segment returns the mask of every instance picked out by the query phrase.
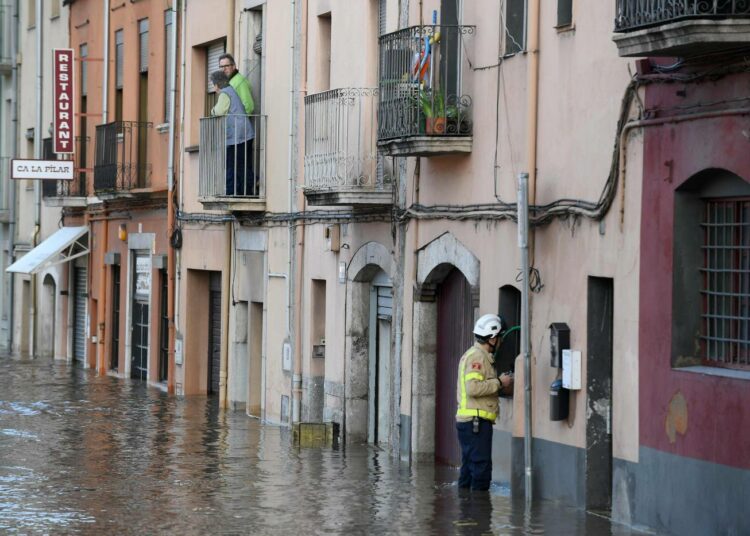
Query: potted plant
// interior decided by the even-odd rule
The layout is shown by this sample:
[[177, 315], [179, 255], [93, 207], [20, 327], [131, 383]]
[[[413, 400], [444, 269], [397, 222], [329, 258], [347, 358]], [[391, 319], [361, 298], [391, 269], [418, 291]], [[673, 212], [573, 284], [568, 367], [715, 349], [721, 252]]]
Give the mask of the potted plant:
[[425, 90], [420, 91], [420, 104], [423, 115], [425, 119], [425, 133], [429, 135], [436, 134], [444, 134], [446, 126], [446, 117], [445, 98], [442, 91], [436, 89], [431, 91]]

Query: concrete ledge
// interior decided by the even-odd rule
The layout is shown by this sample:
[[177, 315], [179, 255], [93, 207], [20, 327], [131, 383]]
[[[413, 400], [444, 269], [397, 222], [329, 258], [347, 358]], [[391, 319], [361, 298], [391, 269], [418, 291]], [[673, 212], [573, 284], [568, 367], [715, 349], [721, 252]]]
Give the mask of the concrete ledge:
[[658, 26], [614, 34], [613, 39], [621, 57], [667, 56], [687, 56], [731, 49], [750, 45], [750, 19], [741, 18], [720, 20], [714, 19], [696, 19], [664, 24]]

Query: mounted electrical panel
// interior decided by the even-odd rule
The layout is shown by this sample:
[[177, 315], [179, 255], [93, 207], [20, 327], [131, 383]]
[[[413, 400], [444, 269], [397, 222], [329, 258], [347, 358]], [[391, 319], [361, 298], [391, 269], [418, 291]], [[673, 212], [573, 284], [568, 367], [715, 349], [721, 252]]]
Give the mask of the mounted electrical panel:
[[338, 252], [340, 249], [340, 237], [341, 233], [339, 224], [333, 224], [325, 227], [326, 251]]
[[571, 390], [577, 390], [581, 389], [581, 351], [567, 349], [563, 351], [563, 367], [562, 384], [563, 388]]
[[550, 358], [550, 366], [557, 368], [562, 368], [562, 354], [563, 350], [570, 348], [570, 329], [566, 323], [552, 323], [550, 326], [550, 349], [551, 353]]

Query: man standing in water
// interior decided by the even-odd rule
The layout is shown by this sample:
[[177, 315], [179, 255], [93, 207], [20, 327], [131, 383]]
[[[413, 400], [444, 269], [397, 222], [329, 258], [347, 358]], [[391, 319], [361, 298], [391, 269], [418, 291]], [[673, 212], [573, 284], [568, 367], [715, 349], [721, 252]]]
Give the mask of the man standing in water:
[[501, 390], [511, 385], [513, 376], [504, 373], [498, 378], [494, 365], [493, 355], [505, 330], [502, 318], [493, 314], [486, 314], [479, 318], [474, 327], [475, 344], [461, 357], [459, 364], [457, 386], [457, 394], [458, 408], [456, 414], [456, 426], [462, 453], [462, 461], [458, 484], [459, 488], [470, 488], [474, 490], [488, 490], [491, 481], [492, 467], [491, 453], [492, 447], [492, 431], [499, 407], [498, 395]]

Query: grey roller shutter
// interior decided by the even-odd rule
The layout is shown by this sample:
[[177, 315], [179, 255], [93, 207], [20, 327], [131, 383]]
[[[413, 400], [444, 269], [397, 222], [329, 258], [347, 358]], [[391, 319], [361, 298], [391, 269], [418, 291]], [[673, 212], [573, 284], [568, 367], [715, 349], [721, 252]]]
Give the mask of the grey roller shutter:
[[73, 343], [74, 359], [81, 362], [85, 361], [86, 347], [87, 300], [87, 267], [74, 267], [74, 296], [75, 300], [74, 307], [74, 330]]
[[124, 52], [124, 41], [123, 30], [117, 30], [115, 33], [115, 87], [119, 89], [123, 87]]
[[86, 97], [87, 93], [88, 67], [88, 63], [86, 59], [88, 56], [88, 48], [87, 44], [80, 45], [80, 50], [79, 54], [81, 61], [81, 95]]
[[171, 61], [173, 52], [172, 47], [172, 33], [176, 27], [173, 22], [174, 18], [174, 12], [168, 9], [165, 13], [165, 48], [166, 52], [165, 59], [165, 113], [164, 121], [168, 123], [170, 112], [171, 97], [170, 93], [172, 76]]
[[213, 90], [213, 86], [210, 80], [210, 74], [219, 69], [219, 58], [225, 51], [225, 46], [223, 42], [208, 45], [207, 50], [207, 91], [212, 94]]
[[392, 316], [392, 287], [378, 286], [377, 289], [377, 312], [378, 318], [385, 319], [390, 319]]
[[148, 71], [149, 45], [149, 23], [148, 19], [143, 19], [138, 22], [139, 30], [139, 71], [142, 73]]
[[378, 19], [379, 35], [381, 36], [385, 34], [386, 32], [387, 0], [379, 0], [379, 10]]

